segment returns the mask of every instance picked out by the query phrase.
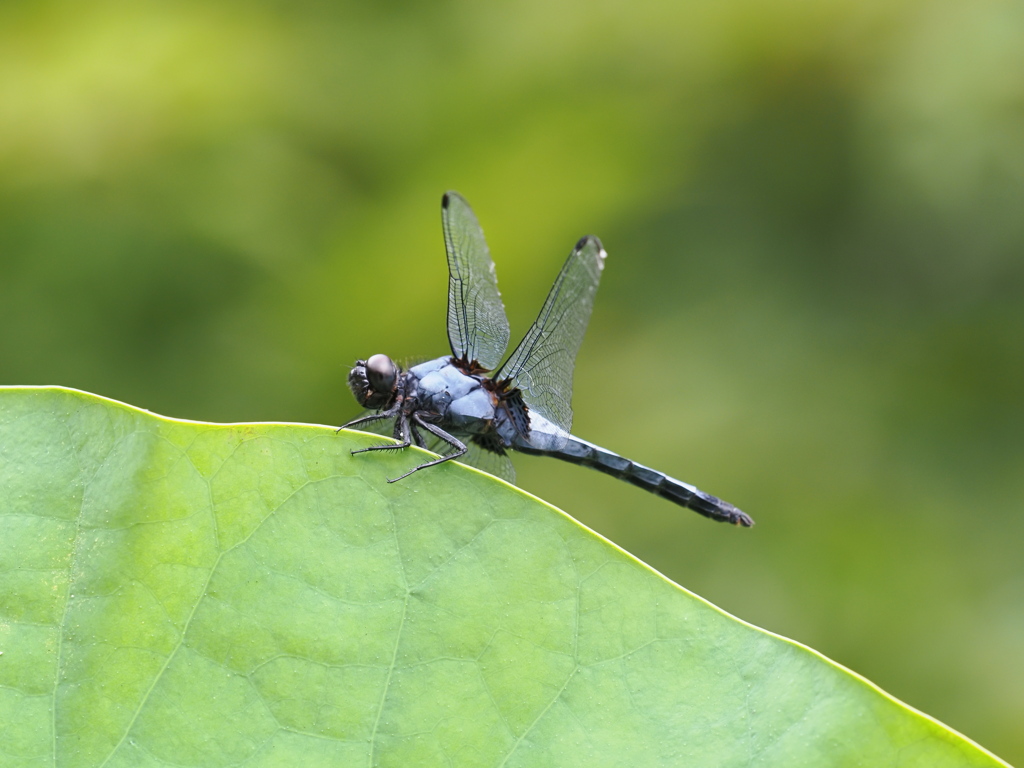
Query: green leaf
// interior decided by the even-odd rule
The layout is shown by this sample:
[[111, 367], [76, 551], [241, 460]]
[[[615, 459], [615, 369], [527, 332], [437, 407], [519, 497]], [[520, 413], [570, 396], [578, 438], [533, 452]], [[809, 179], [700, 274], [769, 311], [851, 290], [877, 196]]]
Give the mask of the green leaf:
[[480, 472], [447, 464], [395, 484], [384, 482], [422, 457], [414, 450], [352, 457], [349, 451], [376, 438], [304, 424], [219, 425], [171, 420], [85, 393], [58, 388], [0, 389], [0, 766], [749, 766], [1001, 766], [1003, 762], [805, 647], [744, 624], [670, 582], [559, 511]]

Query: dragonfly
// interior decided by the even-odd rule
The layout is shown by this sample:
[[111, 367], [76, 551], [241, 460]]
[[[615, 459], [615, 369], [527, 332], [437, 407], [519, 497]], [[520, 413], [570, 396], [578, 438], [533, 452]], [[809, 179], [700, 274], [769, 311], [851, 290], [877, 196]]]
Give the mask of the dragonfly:
[[402, 450], [414, 444], [438, 454], [388, 482], [396, 482], [428, 468], [459, 458], [514, 483], [514, 471], [508, 455], [511, 451], [550, 457], [591, 468], [623, 480], [709, 518], [746, 527], [753, 525], [752, 519], [736, 507], [689, 484], [625, 458], [571, 434], [572, 414], [571, 399], [575, 359], [587, 327], [606, 257], [601, 241], [591, 234], [578, 240], [549, 292], [537, 318], [512, 354], [504, 358], [511, 333], [497, 283], [496, 271], [480, 225], [467, 200], [451, 190], [442, 197], [442, 220], [449, 272], [447, 326], [450, 354], [404, 369], [383, 353], [355, 362], [347, 381], [364, 414], [338, 429], [391, 421], [394, 442], [352, 450], [352, 454]]

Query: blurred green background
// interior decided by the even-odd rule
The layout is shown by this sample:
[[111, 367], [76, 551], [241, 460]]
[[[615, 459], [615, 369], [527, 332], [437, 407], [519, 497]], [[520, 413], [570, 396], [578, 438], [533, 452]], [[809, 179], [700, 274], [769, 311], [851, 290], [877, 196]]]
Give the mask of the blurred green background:
[[576, 377], [575, 433], [721, 495], [751, 513], [759, 524], [750, 531], [719, 526], [595, 472], [524, 456], [517, 460], [521, 486], [559, 506], [671, 577], [741, 618], [811, 645], [1013, 762], [1024, 764], [1024, 50], [1024, 7], [1018, 2], [731, 0], [724, 2], [272, 2], [132, 3], [6, 2], [0, 9], [0, 383], [72, 385], [175, 417], [206, 420], [343, 422], [358, 412], [344, 382], [351, 361], [378, 351], [412, 361], [445, 353], [446, 274], [438, 206], [444, 189], [458, 189], [472, 202], [490, 241], [515, 337], [524, 332], [576, 238], [590, 231], [602, 237], [610, 257]]

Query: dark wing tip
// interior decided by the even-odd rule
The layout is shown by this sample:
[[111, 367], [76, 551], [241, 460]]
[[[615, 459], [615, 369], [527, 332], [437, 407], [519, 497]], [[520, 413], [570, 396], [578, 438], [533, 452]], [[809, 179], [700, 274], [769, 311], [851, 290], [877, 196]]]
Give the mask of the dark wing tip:
[[604, 250], [603, 245], [598, 237], [594, 235], [587, 235], [580, 238], [577, 242], [575, 247], [576, 251], [582, 249], [591, 243], [596, 246], [599, 251], [603, 252]]
[[469, 207], [469, 204], [461, 194], [454, 190], [447, 190], [442, 197], [442, 209], [448, 209], [453, 199], [456, 200], [461, 200], [463, 204]]

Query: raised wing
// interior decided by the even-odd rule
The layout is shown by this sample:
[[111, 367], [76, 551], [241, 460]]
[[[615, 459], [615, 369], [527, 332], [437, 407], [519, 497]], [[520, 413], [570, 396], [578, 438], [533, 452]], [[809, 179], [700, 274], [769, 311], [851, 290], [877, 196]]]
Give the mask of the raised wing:
[[457, 192], [449, 191], [442, 198], [442, 220], [449, 268], [448, 333], [452, 353], [457, 358], [465, 357], [469, 363], [476, 359], [485, 370], [493, 370], [500, 362], [509, 341], [509, 327], [497, 284], [496, 272], [480, 225], [468, 203]]
[[586, 236], [576, 244], [549, 293], [537, 319], [511, 356], [493, 376], [495, 380], [509, 379], [521, 390], [523, 399], [532, 411], [542, 416], [543, 420], [531, 417], [531, 431], [537, 430], [536, 440], [523, 435], [535, 447], [545, 449], [557, 448], [559, 441], [563, 443], [571, 430], [572, 418], [571, 400], [575, 359], [589, 321], [606, 254], [598, 237]]

